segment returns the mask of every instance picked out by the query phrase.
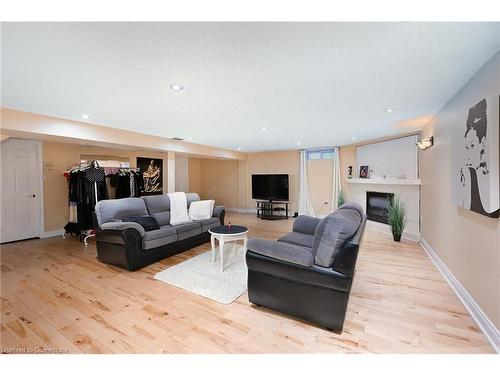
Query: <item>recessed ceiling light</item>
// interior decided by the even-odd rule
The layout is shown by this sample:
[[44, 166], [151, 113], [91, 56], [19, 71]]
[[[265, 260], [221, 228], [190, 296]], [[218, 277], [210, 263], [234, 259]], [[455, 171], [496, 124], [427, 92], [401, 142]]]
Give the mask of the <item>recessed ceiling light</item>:
[[89, 118], [90, 117], [86, 114], [84, 114], [83, 113], [82, 118], [88, 120]]
[[238, 147], [237, 150], [240, 151], [241, 151], [241, 147]]
[[191, 137], [189, 137], [188, 140], [191, 141], [194, 139]]
[[266, 131], [267, 129], [266, 125], [265, 127], [264, 125], [261, 129], [262, 131]]
[[389, 108], [385, 110], [387, 111], [385, 112], [389, 113], [393, 112], [394, 109], [390, 108]]
[[175, 91], [179, 91], [183, 90], [184, 87], [182, 85], [175, 83], [170, 85], [171, 90]]
[[352, 140], [355, 141], [356, 141], [356, 137], [352, 137]]
[[297, 146], [300, 146], [301, 144], [301, 142], [297, 142]]

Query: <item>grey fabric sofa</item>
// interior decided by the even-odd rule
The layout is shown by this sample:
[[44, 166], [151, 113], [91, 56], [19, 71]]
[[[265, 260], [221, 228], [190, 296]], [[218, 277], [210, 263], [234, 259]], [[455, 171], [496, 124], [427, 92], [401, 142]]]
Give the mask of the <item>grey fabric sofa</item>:
[[364, 232], [366, 217], [361, 207], [354, 203], [346, 203], [333, 213], [321, 219], [301, 215], [294, 222], [293, 231], [280, 238], [277, 242], [255, 238], [248, 241], [246, 258], [248, 270], [248, 293], [250, 302], [286, 313], [320, 325], [339, 333], [342, 331], [359, 248]]
[[[225, 212], [223, 206], [215, 206], [212, 218], [174, 226], [170, 225], [170, 201], [167, 195], [155, 195], [138, 198], [130, 198], [103, 200], [98, 202], [95, 209], [98, 226], [96, 233], [96, 241], [98, 260], [102, 262], [124, 268], [133, 271], [177, 253], [200, 245], [210, 240], [209, 229], [224, 224]], [[122, 219], [131, 216], [151, 216], [155, 218], [161, 228], [146, 232], [143, 227], [135, 222], [127, 222]], [[200, 200], [197, 193], [187, 193], [187, 202], [188, 206], [194, 201]]]

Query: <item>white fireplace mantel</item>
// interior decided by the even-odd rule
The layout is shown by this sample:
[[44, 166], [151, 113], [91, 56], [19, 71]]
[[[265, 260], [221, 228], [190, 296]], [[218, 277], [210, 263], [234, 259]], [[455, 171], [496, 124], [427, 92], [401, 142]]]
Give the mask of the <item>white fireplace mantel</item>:
[[351, 179], [347, 179], [347, 183], [354, 184], [369, 184], [390, 185], [421, 185], [420, 179], [393, 179], [371, 178], [353, 178]]

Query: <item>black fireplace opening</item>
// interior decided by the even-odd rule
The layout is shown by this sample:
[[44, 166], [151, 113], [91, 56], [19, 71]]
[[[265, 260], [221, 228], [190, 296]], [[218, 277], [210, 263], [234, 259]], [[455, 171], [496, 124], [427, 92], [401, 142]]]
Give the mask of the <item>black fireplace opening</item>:
[[388, 224], [388, 209], [390, 200], [394, 198], [394, 194], [390, 193], [372, 192], [366, 192], [366, 209], [367, 219], [370, 220]]

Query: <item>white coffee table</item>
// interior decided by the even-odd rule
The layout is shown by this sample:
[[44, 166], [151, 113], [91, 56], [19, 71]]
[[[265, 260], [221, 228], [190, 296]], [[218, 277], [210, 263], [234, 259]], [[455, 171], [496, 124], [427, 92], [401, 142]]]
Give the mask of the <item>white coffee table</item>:
[[224, 268], [224, 245], [229, 242], [239, 241], [243, 241], [244, 252], [244, 257], [246, 256], [247, 242], [247, 238], [248, 228], [243, 226], [231, 225], [230, 230], [228, 225], [223, 225], [225, 226], [220, 226], [209, 229], [209, 233], [211, 234], [212, 258], [212, 261], [215, 262], [216, 252], [215, 244], [215, 240], [219, 241], [220, 256], [221, 262], [220, 271], [223, 272]]

